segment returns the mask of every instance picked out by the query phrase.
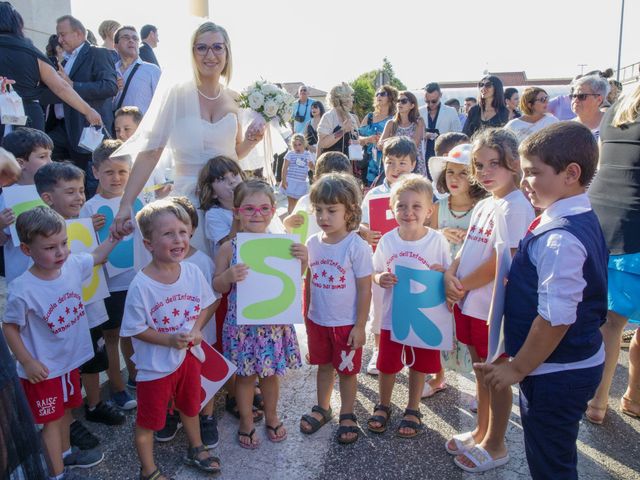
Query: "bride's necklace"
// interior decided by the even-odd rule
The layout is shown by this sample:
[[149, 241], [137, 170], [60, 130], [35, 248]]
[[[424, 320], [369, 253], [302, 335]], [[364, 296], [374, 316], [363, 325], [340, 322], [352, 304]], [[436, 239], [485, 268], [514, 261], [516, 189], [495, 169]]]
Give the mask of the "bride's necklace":
[[204, 98], [211, 101], [217, 100], [220, 97], [223, 90], [223, 86], [221, 85], [220, 84], [218, 93], [216, 96], [212, 97], [210, 97], [206, 95], [198, 88], [197, 90], [200, 95]]
[[452, 209], [451, 200], [451, 196], [449, 196], [448, 199], [448, 208], [451, 215], [454, 219], [461, 219], [468, 215], [473, 209], [475, 205], [476, 204], [472, 204], [471, 209], [470, 207], [467, 211], [460, 215], [457, 215]]

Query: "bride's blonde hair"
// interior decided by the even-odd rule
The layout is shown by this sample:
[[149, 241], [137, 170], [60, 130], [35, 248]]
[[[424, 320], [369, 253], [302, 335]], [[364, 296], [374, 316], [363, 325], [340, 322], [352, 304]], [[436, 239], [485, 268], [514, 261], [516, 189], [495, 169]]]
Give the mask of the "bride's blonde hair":
[[199, 73], [195, 61], [195, 54], [193, 51], [197, 38], [206, 33], [220, 33], [223, 38], [226, 50], [226, 62], [220, 76], [224, 77], [226, 85], [229, 85], [231, 80], [233, 63], [229, 37], [227, 32], [223, 27], [211, 22], [205, 22], [198, 27], [194, 32], [191, 39], [192, 55], [192, 66], [195, 78], [198, 84], [200, 83]]

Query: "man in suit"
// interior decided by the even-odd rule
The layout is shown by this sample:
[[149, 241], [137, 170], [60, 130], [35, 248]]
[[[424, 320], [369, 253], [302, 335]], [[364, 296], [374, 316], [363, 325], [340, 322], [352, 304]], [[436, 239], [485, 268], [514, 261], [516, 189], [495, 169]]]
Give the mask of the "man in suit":
[[[113, 120], [112, 98], [118, 91], [115, 66], [110, 51], [103, 48], [91, 46], [86, 40], [86, 29], [80, 21], [68, 14], [57, 20], [56, 29], [60, 45], [65, 53], [65, 59], [59, 67], [58, 72], [61, 77], [72, 86], [77, 93], [101, 115], [105, 129], [111, 132]], [[69, 159], [86, 172], [87, 199], [94, 194], [97, 184], [91, 170], [91, 152], [78, 146], [83, 130], [87, 125], [84, 116], [66, 104], [50, 92], [46, 92], [41, 99], [42, 103], [54, 105], [49, 109], [46, 130], [54, 143], [53, 158], [59, 160]]]
[[142, 43], [139, 49], [139, 55], [142, 60], [159, 66], [158, 62], [153, 49], [157, 47], [159, 40], [158, 32], [156, 27], [152, 25], [144, 25], [141, 29], [140, 34], [142, 39]]
[[428, 84], [424, 87], [425, 93], [425, 106], [419, 108], [419, 112], [423, 118], [426, 128], [425, 138], [426, 142], [425, 155], [425, 159], [428, 163], [429, 158], [435, 155], [435, 140], [439, 135], [450, 132], [460, 132], [462, 129], [458, 115], [455, 109], [441, 103], [442, 92], [438, 83], [433, 82]]

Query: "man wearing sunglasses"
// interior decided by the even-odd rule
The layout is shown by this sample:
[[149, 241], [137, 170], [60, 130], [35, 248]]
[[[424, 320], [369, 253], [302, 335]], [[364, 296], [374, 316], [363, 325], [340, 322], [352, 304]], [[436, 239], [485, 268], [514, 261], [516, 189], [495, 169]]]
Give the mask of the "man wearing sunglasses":
[[307, 125], [311, 119], [311, 106], [314, 101], [308, 97], [308, 87], [304, 85], [301, 85], [298, 90], [298, 102], [294, 103], [293, 122], [293, 133], [300, 133], [304, 134]]
[[460, 132], [462, 128], [457, 112], [454, 108], [444, 105], [441, 101], [442, 93], [438, 83], [430, 82], [424, 88], [425, 94], [424, 99], [426, 104], [418, 109], [424, 121], [426, 127], [425, 140], [425, 160], [428, 165], [428, 159], [435, 155], [435, 140], [439, 135], [450, 132]]

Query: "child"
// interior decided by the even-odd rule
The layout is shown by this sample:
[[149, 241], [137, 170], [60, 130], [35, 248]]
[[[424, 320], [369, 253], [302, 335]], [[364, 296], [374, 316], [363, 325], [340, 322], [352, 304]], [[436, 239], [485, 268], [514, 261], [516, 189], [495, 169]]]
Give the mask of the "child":
[[282, 180], [281, 184], [283, 193], [287, 196], [288, 202], [288, 215], [292, 212], [298, 199], [309, 192], [309, 181], [308, 172], [313, 169], [313, 156], [308, 150], [308, 144], [304, 135], [297, 133], [291, 136], [290, 143], [290, 150], [285, 154], [281, 175]]
[[577, 478], [577, 439], [580, 420], [601, 379], [605, 354], [599, 327], [605, 322], [607, 310], [607, 247], [598, 221], [585, 192], [596, 170], [598, 159], [598, 147], [589, 129], [575, 122], [559, 122], [529, 136], [520, 147], [524, 174], [523, 187], [535, 207], [546, 210], [531, 225], [514, 258], [506, 288], [504, 329], [506, 352], [513, 358], [511, 362], [479, 366], [487, 383], [496, 389], [510, 390], [511, 385], [520, 382], [520, 412], [530, 473], [534, 479], [551, 478]]
[[417, 270], [425, 269], [444, 272], [452, 261], [448, 243], [441, 233], [425, 226], [434, 209], [432, 201], [433, 193], [431, 183], [421, 175], [409, 174], [404, 176], [392, 187], [390, 203], [399, 227], [383, 235], [378, 244], [373, 258], [374, 272], [373, 281], [383, 289], [383, 308], [377, 368], [379, 372], [379, 402], [374, 408], [373, 416], [368, 420], [368, 429], [375, 433], [384, 433], [391, 415], [391, 401], [396, 375], [406, 365], [403, 359], [406, 355], [412, 359], [409, 368], [409, 399], [396, 434], [403, 438], [414, 438], [425, 431], [421, 420], [420, 399], [425, 383], [425, 374], [440, 372], [440, 351], [429, 349], [405, 346], [391, 339], [393, 288], [397, 284], [396, 267], [401, 266]]
[[[299, 198], [291, 214], [284, 219], [283, 223], [288, 233], [302, 225], [304, 221], [304, 217], [300, 214], [295, 212], [304, 211], [307, 215], [308, 219], [307, 238], [321, 231], [318, 225], [312, 208], [309, 199], [309, 195], [306, 194]], [[349, 158], [341, 152], [325, 152], [316, 160], [314, 176], [316, 180], [326, 173], [337, 172], [335, 173], [343, 172], [348, 173], [352, 171], [352, 167]]]
[[[108, 425], [122, 425], [126, 419], [123, 413], [118, 410], [109, 402], [101, 402], [99, 379], [99, 374], [108, 370], [109, 366], [102, 326], [109, 319], [104, 300], [100, 300], [91, 303], [86, 306], [87, 317], [94, 349], [94, 357], [79, 368], [82, 376], [82, 383], [86, 391], [85, 416], [87, 420]], [[85, 203], [84, 182], [84, 172], [73, 164], [64, 162], [52, 162], [40, 168], [34, 177], [36, 187], [43, 201], [66, 219], [78, 218], [82, 207]], [[85, 446], [84, 437], [89, 445], [93, 442], [90, 434], [77, 420], [72, 426], [72, 442], [79, 438], [80, 446]], [[99, 229], [104, 225], [104, 216], [94, 214], [92, 218], [95, 231]]]
[[[119, 345], [120, 345], [128, 372], [128, 383], [131, 388], [135, 388], [135, 368], [131, 359], [133, 349], [130, 338], [120, 338], [120, 330], [127, 291], [136, 271], [132, 268], [114, 277], [107, 276], [107, 283], [110, 294], [104, 301], [108, 316], [108, 320], [101, 325], [109, 363], [107, 372], [112, 393], [111, 399], [116, 406], [124, 411], [136, 408], [137, 403], [133, 397], [127, 392], [121, 375]], [[107, 202], [113, 212], [117, 212], [121, 198], [128, 180], [131, 167], [131, 162], [129, 156], [109, 158], [123, 143], [119, 140], [108, 140], [103, 141], [97, 149], [92, 153], [92, 165], [94, 177], [99, 181], [98, 193], [84, 204], [80, 212], [80, 217], [93, 217], [99, 215], [103, 218], [98, 212], [99, 206]], [[133, 251], [132, 237], [122, 240], [128, 243]]]
[[189, 444], [185, 462], [207, 473], [220, 472], [220, 460], [210, 455], [202, 443], [199, 425], [201, 363], [191, 350], [197, 351], [202, 338], [201, 328], [211, 316], [211, 307], [215, 300], [210, 285], [196, 266], [183, 260], [188, 251], [191, 228], [189, 216], [182, 208], [167, 200], [159, 200], [145, 206], [136, 216], [145, 246], [152, 256], [152, 261], [135, 275], [128, 292], [121, 332], [122, 336], [132, 337], [137, 375], [138, 408], [136, 421], [135, 442], [141, 465], [140, 480], [158, 479], [160, 475], [153, 458], [153, 432], [164, 428], [168, 402], [173, 398], [186, 432]]
[[[533, 209], [518, 187], [520, 175], [517, 138], [510, 132], [500, 129], [486, 129], [475, 136], [471, 153], [472, 161], [472, 177], [491, 193], [491, 197], [478, 202], [471, 215], [471, 225], [460, 252], [445, 275], [445, 285], [448, 303], [453, 305], [457, 339], [468, 346], [473, 362], [483, 361], [488, 355], [488, 319], [495, 274], [496, 257], [495, 246], [497, 235], [496, 229], [505, 223], [507, 231], [501, 233], [512, 252], [518, 245], [534, 215]], [[477, 472], [489, 470], [508, 462], [509, 458], [504, 439], [512, 404], [511, 392], [507, 389], [499, 391], [487, 388], [481, 371], [475, 368], [478, 408], [476, 428], [471, 432], [457, 435], [445, 445], [449, 453], [457, 456], [454, 461], [463, 470]], [[504, 357], [495, 362], [505, 362]]]
[[[51, 155], [53, 148], [53, 142], [45, 133], [35, 129], [25, 127], [21, 127], [6, 135], [2, 140], [2, 146], [9, 152], [14, 155], [21, 169], [16, 185], [33, 185], [35, 172], [42, 166], [51, 162]], [[29, 257], [23, 254], [19, 247], [15, 246], [11, 238], [9, 226], [16, 220], [12, 209], [6, 207], [2, 194], [0, 194], [0, 241], [4, 246], [5, 277], [7, 284], [27, 270], [30, 263]]]
[[69, 475], [66, 467], [91, 467], [101, 462], [105, 456], [99, 451], [79, 452], [75, 447], [71, 449], [69, 428], [72, 421], [71, 409], [82, 405], [82, 399], [78, 367], [94, 357], [90, 334], [82, 298], [82, 283], [92, 275], [94, 265], [104, 263], [108, 254], [116, 246], [114, 241], [103, 242], [92, 254], [69, 255], [65, 220], [52, 209], [40, 205], [18, 216], [16, 227], [21, 243], [20, 248], [34, 264], [9, 285], [5, 315], [3, 321], [3, 333], [18, 362], [18, 373], [36, 423], [43, 424], [42, 437], [48, 458], [51, 478], [62, 479]]
[[[208, 449], [214, 448], [218, 443], [218, 436], [217, 423], [214, 413], [214, 397], [203, 408], [200, 415], [200, 428], [203, 445]], [[192, 263], [198, 267], [209, 284], [213, 287], [213, 280], [215, 272], [215, 267], [212, 258], [190, 244], [189, 249], [184, 259], [184, 262]], [[181, 196], [179, 197], [170, 197], [169, 200], [183, 208], [190, 218], [191, 226], [191, 237], [198, 226], [198, 214], [196, 209], [187, 197]], [[202, 327], [202, 335], [204, 340], [210, 345], [214, 345], [216, 341], [216, 328], [215, 321], [211, 322], [209, 321]], [[220, 302], [220, 294], [213, 290], [215, 301], [211, 308], [211, 312], [216, 312]], [[163, 438], [159, 431], [156, 440]], [[167, 423], [171, 423], [168, 417]]]
[[318, 365], [317, 382], [317, 394], [318, 404], [313, 407], [310, 414], [303, 415], [300, 424], [301, 433], [313, 434], [331, 419], [330, 399], [336, 370], [340, 381], [341, 408], [336, 439], [339, 444], [349, 444], [358, 440], [359, 430], [356, 417], [353, 412], [357, 388], [357, 375], [361, 368], [362, 347], [366, 340], [365, 327], [370, 307], [372, 263], [370, 246], [356, 233], [360, 220], [360, 188], [353, 176], [341, 173], [331, 173], [323, 176], [312, 185], [310, 196], [317, 220], [322, 231], [306, 240], [309, 253], [309, 270], [306, 277], [306, 286], [308, 311], [305, 317], [308, 339], [310, 364]]
[[[455, 259], [468, 230], [471, 217], [471, 213], [477, 202], [486, 197], [486, 191], [478, 184], [469, 180], [472, 145], [464, 141], [466, 135], [455, 132], [450, 132], [438, 137], [435, 147], [438, 156], [429, 158], [429, 170], [438, 191], [441, 195], [446, 195], [438, 201], [431, 219], [431, 225], [441, 231], [449, 242], [452, 255]], [[472, 371], [472, 361], [467, 349], [456, 340], [452, 352], [442, 351], [444, 365], [459, 371], [468, 372]], [[426, 383], [423, 393], [423, 398], [428, 398], [445, 389], [445, 367]], [[454, 144], [458, 140], [462, 140], [458, 145]]]
[[[369, 200], [380, 195], [388, 195], [393, 184], [403, 175], [410, 173], [415, 169], [418, 152], [413, 140], [403, 135], [385, 140], [383, 148], [383, 165], [385, 178], [382, 184], [373, 188], [366, 194], [362, 203], [362, 218], [359, 232], [370, 245], [375, 246], [381, 237], [381, 232], [370, 230], [369, 205]], [[383, 306], [381, 302], [383, 293], [379, 285], [373, 284], [370, 318], [371, 317], [371, 328], [374, 334], [375, 344], [372, 356], [367, 366], [367, 374], [378, 375], [377, 361], [381, 319]]]
[[[223, 293], [229, 292], [228, 309], [223, 330], [223, 349], [225, 357], [238, 366], [235, 384], [236, 398], [240, 416], [238, 442], [242, 448], [254, 449], [259, 446], [252, 413], [252, 401], [257, 377], [264, 396], [264, 411], [267, 436], [271, 442], [280, 442], [286, 439], [287, 432], [277, 413], [277, 406], [279, 386], [279, 376], [283, 376], [288, 368], [299, 368], [301, 364], [297, 338], [293, 325], [262, 325], [256, 326], [236, 325], [236, 291], [235, 284], [245, 279], [248, 273], [248, 266], [238, 262], [235, 238], [221, 246], [215, 259], [214, 289]], [[275, 211], [275, 197], [270, 186], [259, 179], [250, 179], [236, 187], [233, 198], [234, 215], [240, 226], [240, 231], [252, 233], [265, 233]], [[303, 272], [307, 265], [306, 249], [303, 245], [294, 243], [291, 250], [292, 255], [301, 260]]]

